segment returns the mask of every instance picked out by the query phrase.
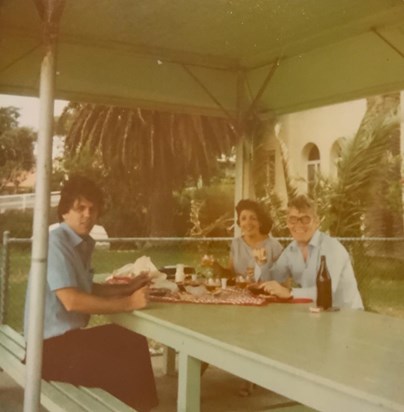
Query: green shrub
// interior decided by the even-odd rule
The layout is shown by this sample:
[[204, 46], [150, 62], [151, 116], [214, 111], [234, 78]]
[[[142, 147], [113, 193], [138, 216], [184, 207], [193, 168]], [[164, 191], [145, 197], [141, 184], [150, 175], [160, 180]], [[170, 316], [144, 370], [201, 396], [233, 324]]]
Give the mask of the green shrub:
[[[24, 238], [31, 238], [32, 234], [33, 218], [33, 209], [28, 209], [26, 210], [8, 210], [3, 213], [0, 213], [0, 234], [1, 238], [0, 242], [4, 241], [2, 237], [4, 231], [9, 231], [11, 237]], [[50, 223], [57, 222], [56, 209], [52, 208], [50, 212]]]

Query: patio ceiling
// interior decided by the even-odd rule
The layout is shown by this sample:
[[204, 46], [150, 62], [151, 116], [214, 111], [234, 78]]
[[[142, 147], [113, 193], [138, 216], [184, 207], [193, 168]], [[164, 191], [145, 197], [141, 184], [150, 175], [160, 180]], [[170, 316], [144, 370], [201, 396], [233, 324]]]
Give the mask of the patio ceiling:
[[[404, 1], [400, 0], [112, 0], [66, 0], [60, 28], [56, 97], [62, 99], [108, 103], [220, 115], [226, 111], [232, 114], [254, 102], [255, 108], [264, 115], [271, 112], [281, 114], [381, 93], [404, 89]], [[40, 19], [33, 0], [0, 0], [0, 93], [38, 96], [39, 73], [42, 56]]]

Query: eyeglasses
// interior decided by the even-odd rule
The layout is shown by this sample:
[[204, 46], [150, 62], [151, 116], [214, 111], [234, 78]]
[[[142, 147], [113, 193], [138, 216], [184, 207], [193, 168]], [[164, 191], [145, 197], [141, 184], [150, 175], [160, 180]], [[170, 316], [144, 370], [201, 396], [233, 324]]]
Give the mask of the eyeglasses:
[[309, 224], [311, 223], [313, 219], [311, 216], [305, 215], [300, 217], [294, 216], [288, 216], [287, 218], [287, 222], [291, 224], [296, 224], [299, 222], [302, 224]]

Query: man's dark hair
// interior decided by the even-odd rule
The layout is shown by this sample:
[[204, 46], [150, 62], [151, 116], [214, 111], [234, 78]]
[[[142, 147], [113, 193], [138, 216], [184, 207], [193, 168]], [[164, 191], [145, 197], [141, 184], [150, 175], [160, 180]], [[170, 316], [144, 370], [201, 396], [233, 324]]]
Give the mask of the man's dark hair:
[[75, 175], [68, 178], [68, 180], [64, 183], [61, 191], [61, 195], [57, 210], [59, 222], [63, 222], [63, 215], [69, 211], [73, 206], [74, 202], [79, 199], [83, 198], [93, 203], [97, 209], [100, 216], [102, 214], [104, 201], [102, 192], [95, 182], [86, 177], [78, 175]]
[[306, 210], [312, 210], [314, 215], [317, 216], [317, 205], [313, 199], [306, 195], [301, 194], [291, 199], [288, 203], [288, 208], [294, 208], [298, 210], [300, 212]]
[[240, 215], [243, 210], [247, 210], [255, 212], [259, 223], [259, 230], [261, 234], [265, 235], [269, 234], [272, 227], [273, 223], [271, 218], [262, 205], [255, 201], [248, 199], [241, 199], [236, 206], [237, 218], [237, 224], [240, 225]]

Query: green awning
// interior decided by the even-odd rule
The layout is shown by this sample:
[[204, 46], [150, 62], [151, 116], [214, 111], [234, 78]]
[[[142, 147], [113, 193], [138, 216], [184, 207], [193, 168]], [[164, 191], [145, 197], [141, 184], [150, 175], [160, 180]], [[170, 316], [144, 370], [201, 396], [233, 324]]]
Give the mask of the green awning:
[[[264, 115], [270, 112], [285, 113], [391, 91], [404, 89], [404, 2], [400, 0], [112, 0], [66, 0], [61, 22], [58, 52], [56, 98], [107, 103], [223, 115], [223, 111], [234, 113], [255, 101], [255, 107]], [[39, 69], [42, 56], [40, 19], [33, 0], [3, 0], [0, 4], [0, 92], [38, 96]]]

